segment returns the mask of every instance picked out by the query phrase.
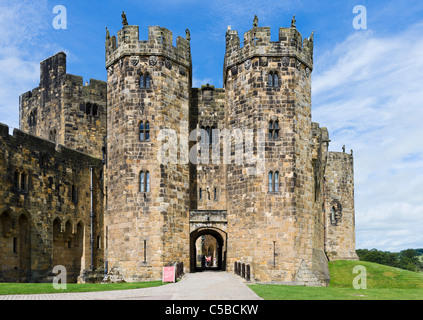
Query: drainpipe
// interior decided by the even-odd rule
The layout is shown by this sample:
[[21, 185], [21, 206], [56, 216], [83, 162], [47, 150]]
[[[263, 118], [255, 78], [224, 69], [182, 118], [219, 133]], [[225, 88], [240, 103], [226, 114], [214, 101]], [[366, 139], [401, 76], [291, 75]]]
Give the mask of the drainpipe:
[[94, 217], [93, 208], [93, 168], [94, 167], [90, 166], [90, 205], [91, 207], [90, 214], [91, 233], [90, 236], [91, 256], [91, 261], [90, 270], [93, 271], [93, 262], [94, 258], [93, 253], [93, 245], [94, 241], [93, 234], [93, 215]]

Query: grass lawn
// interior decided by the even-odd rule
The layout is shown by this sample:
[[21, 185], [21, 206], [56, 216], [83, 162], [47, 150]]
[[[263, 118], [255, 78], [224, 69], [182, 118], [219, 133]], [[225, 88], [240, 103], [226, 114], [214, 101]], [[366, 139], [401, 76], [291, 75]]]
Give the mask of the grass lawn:
[[[331, 278], [329, 287], [315, 287], [254, 284], [249, 286], [254, 291], [261, 297], [267, 300], [423, 300], [423, 274], [363, 261], [334, 261], [329, 263], [329, 267]], [[352, 272], [355, 265], [361, 265], [366, 268], [367, 278], [367, 289], [353, 289], [353, 280], [358, 274]]]
[[120, 283], [92, 284], [67, 284], [67, 289], [54, 289], [52, 283], [0, 283], [0, 295], [30, 294], [57, 293], [82, 292], [103, 291], [117, 290], [134, 289], [159, 286], [166, 284], [161, 281], [153, 281], [149, 282]]

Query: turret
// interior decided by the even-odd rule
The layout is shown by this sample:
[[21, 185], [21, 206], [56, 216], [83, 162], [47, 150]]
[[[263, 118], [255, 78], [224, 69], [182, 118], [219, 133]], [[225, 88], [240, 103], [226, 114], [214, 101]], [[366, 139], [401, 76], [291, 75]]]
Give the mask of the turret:
[[237, 31], [233, 30], [229, 26], [226, 35], [226, 48], [224, 68], [224, 84], [227, 77], [227, 73], [233, 67], [244, 62], [248, 66], [248, 61], [255, 57], [261, 58], [276, 57], [286, 57], [282, 62], [284, 66], [292, 65], [302, 69], [305, 73], [309, 74], [313, 69], [313, 46], [314, 30], [309, 38], [302, 39], [301, 33], [296, 29], [295, 15], [289, 28], [279, 28], [279, 37], [277, 42], [271, 41], [270, 27], [258, 27], [258, 19], [253, 23], [253, 28], [244, 33], [243, 42], [243, 46], [240, 46], [240, 40]]
[[[122, 29], [117, 32], [117, 38], [106, 31], [106, 67], [108, 72], [107, 89], [108, 128], [107, 149], [107, 176], [108, 204], [105, 216], [105, 222], [108, 227], [108, 247], [106, 258], [111, 271], [110, 275], [120, 273], [119, 279], [110, 278], [111, 281], [127, 281], [160, 280], [163, 266], [167, 266], [177, 260], [189, 266], [189, 167], [185, 160], [168, 162], [161, 158], [163, 145], [171, 132], [183, 144], [188, 142], [189, 108], [191, 81], [191, 61], [189, 31], [186, 31], [186, 39], [178, 37], [174, 47], [172, 32], [165, 28], [151, 25], [148, 29], [148, 40], [139, 40], [139, 26], [129, 25], [125, 14], [122, 14]], [[169, 154], [172, 160], [178, 157], [174, 154]], [[183, 158], [185, 150], [177, 153]]]

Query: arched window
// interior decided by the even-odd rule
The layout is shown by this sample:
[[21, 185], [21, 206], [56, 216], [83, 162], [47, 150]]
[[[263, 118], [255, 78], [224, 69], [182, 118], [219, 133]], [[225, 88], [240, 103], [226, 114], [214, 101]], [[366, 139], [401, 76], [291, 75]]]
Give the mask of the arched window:
[[13, 184], [15, 189], [19, 189], [20, 183], [19, 185], [20, 180], [19, 182], [20, 178], [20, 174], [17, 170], [16, 172], [15, 170], [13, 180]]
[[332, 225], [336, 225], [336, 210], [334, 206], [332, 206], [331, 210], [331, 214], [330, 219], [331, 217], [331, 223]]
[[51, 131], [50, 129], [49, 136], [49, 140], [56, 143], [56, 129], [52, 129]]
[[278, 192], [279, 190], [279, 173], [278, 171], [272, 172], [274, 171], [270, 171], [269, 174], [269, 192]]
[[277, 73], [276, 71], [273, 75], [273, 85], [274, 87], [278, 87], [279, 85], [279, 78]]
[[278, 121], [276, 120], [273, 125], [273, 138], [276, 139], [278, 138], [279, 134], [279, 130]]
[[21, 191], [27, 192], [28, 191], [27, 184], [27, 175], [26, 173], [22, 173], [21, 176], [21, 183], [20, 187]]
[[140, 174], [140, 192], [150, 192], [150, 175], [149, 171], [141, 171]]
[[142, 171], [140, 173], [140, 192], [145, 192], [145, 173], [146, 172]]
[[269, 173], [269, 192], [273, 192], [273, 173], [271, 170]]
[[277, 192], [279, 191], [279, 174], [277, 170], [274, 174], [274, 191]]
[[150, 192], [150, 174], [148, 170], [146, 173], [146, 192]]
[[273, 72], [269, 72], [268, 79], [268, 85], [269, 87], [273, 87]]
[[144, 76], [142, 73], [140, 76], [140, 83], [139, 81], [140, 88], [145, 88]]
[[145, 79], [145, 88], [150, 88], [150, 75], [147, 73], [146, 72]]
[[269, 139], [273, 139], [273, 122], [271, 119], [269, 122]]
[[278, 73], [274, 71], [270, 71], [268, 75], [268, 86], [271, 87], [278, 87], [279, 85], [279, 78]]

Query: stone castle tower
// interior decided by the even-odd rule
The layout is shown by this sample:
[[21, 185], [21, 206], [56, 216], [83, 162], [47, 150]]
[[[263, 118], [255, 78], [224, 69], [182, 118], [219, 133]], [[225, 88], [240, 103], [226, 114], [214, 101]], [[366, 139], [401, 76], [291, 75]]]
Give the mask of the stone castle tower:
[[108, 109], [107, 174], [108, 193], [105, 220], [108, 229], [107, 260], [113, 272], [120, 271], [125, 280], [140, 281], [148, 279], [160, 279], [163, 266], [171, 264], [175, 260], [184, 261], [188, 266], [189, 248], [189, 226], [188, 222], [189, 204], [189, 163], [160, 163], [158, 159], [160, 130], [173, 130], [182, 141], [188, 141], [188, 130], [191, 78], [191, 57], [189, 40], [177, 37], [177, 47], [173, 46], [172, 34], [168, 29], [157, 27], [149, 27], [148, 41], [139, 41], [139, 26], [124, 25], [118, 33], [117, 42], [115, 37], [106, 38], [107, 98]]
[[[40, 86], [20, 96], [20, 130], [9, 136], [7, 126], [0, 124], [0, 142], [5, 146], [0, 153], [0, 167], [5, 172], [0, 177], [0, 280], [50, 281], [53, 265], [62, 264], [71, 270], [72, 281], [93, 281], [93, 276], [109, 281], [144, 281], [161, 279], [163, 267], [182, 261], [186, 273], [210, 269], [239, 273], [239, 264], [247, 266], [249, 278], [255, 281], [288, 284], [327, 285], [329, 281], [328, 260], [355, 259], [354, 180], [352, 153], [328, 151], [329, 137], [328, 130], [311, 120], [311, 75], [313, 68], [313, 34], [304, 39], [296, 27], [295, 15], [289, 28], [280, 28], [278, 41], [270, 41], [270, 27], [260, 27], [256, 16], [252, 28], [243, 34], [243, 45], [237, 32], [228, 26], [223, 71], [223, 89], [208, 84], [192, 89], [192, 67], [189, 29], [184, 38], [178, 36], [174, 47], [172, 32], [160, 26], [149, 26], [147, 40], [139, 40], [139, 27], [128, 23], [123, 12], [123, 26], [114, 37], [106, 31], [105, 52], [107, 83], [92, 79], [84, 85], [82, 77], [66, 74], [66, 55], [61, 52], [40, 63]], [[206, 255], [214, 261], [206, 263]]]

